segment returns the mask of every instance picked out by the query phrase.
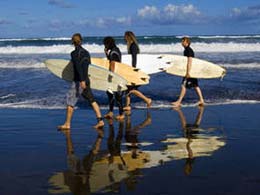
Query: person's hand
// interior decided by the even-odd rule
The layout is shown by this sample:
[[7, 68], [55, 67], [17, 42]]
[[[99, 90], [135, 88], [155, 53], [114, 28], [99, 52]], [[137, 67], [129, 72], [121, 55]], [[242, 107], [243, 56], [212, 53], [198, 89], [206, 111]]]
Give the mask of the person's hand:
[[190, 78], [190, 74], [188, 73], [186, 73], [185, 78]]
[[107, 48], [104, 48], [104, 51], [106, 55], [107, 57], [109, 52]]
[[86, 89], [87, 85], [86, 87], [86, 82], [85, 81], [81, 81], [80, 84], [80, 86], [83, 90]]

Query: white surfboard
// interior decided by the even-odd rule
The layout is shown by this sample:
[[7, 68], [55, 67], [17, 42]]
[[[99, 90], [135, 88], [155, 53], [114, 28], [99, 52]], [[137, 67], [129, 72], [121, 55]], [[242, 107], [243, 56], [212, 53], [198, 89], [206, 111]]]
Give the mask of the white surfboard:
[[[152, 74], [160, 72], [164, 69], [170, 67], [171, 65], [169, 64], [167, 59], [163, 58], [162, 59], [162, 55], [156, 54], [138, 54], [137, 57], [137, 63], [136, 68], [139, 69], [147, 74]], [[122, 55], [122, 63], [132, 66], [132, 56], [130, 55]]]
[[[126, 84], [127, 84], [127, 80], [120, 76], [106, 69], [90, 64], [89, 67], [88, 72], [91, 84], [91, 88], [93, 89], [105, 91], [109, 90], [116, 91], [123, 91], [127, 89]], [[47, 65], [47, 67], [52, 73], [58, 77], [67, 81], [73, 81], [74, 75], [74, 70], [72, 62], [68, 60], [60, 59], [49, 59], [43, 62]]]
[[[218, 78], [222, 78], [226, 75], [226, 70], [220, 66], [210, 62], [196, 58], [192, 58], [192, 65], [190, 73], [191, 78], [201, 78], [205, 79]], [[187, 57], [178, 55], [162, 55], [162, 58], [169, 62], [166, 62], [172, 66], [169, 67], [164, 69], [167, 73], [175, 75], [184, 77], [186, 75], [187, 61]]]

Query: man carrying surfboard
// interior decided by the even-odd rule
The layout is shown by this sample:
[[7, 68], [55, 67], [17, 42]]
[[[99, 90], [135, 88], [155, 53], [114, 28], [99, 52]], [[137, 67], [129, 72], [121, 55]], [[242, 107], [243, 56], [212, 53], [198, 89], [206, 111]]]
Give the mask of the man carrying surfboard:
[[190, 71], [192, 67], [192, 59], [195, 57], [194, 52], [190, 46], [191, 42], [189, 38], [190, 37], [183, 37], [182, 40], [182, 45], [184, 48], [184, 56], [188, 57], [187, 58], [187, 65], [186, 74], [182, 81], [182, 83], [180, 95], [177, 101], [171, 103], [174, 107], [178, 107], [181, 106], [182, 99], [183, 99], [186, 93], [186, 89], [189, 89], [194, 88], [196, 92], [199, 97], [199, 101], [198, 104], [199, 106], [203, 106], [204, 105], [204, 101], [202, 93], [198, 84], [198, 79], [196, 78], [191, 78], [190, 75]]
[[[104, 51], [109, 61], [109, 70], [113, 72], [115, 72], [115, 63], [117, 62], [121, 62], [121, 53], [120, 49], [116, 46], [115, 41], [112, 37], [109, 36], [104, 38], [103, 43], [105, 47]], [[113, 118], [113, 112], [115, 100], [117, 104], [119, 109], [119, 115], [117, 116], [116, 117], [117, 120], [122, 120], [124, 119], [123, 106], [122, 101], [122, 97], [123, 93], [119, 91], [107, 91], [107, 95], [109, 100], [109, 110], [107, 114], [106, 113], [105, 118]]]
[[[128, 53], [131, 54], [132, 58], [132, 67], [136, 68], [137, 60], [137, 54], [140, 53], [140, 50], [135, 36], [133, 32], [131, 31], [126, 31], [124, 36], [125, 40], [126, 40]], [[124, 108], [125, 111], [130, 111], [131, 109], [130, 104], [131, 98], [130, 100], [130, 95], [133, 94], [138, 97], [142, 99], [146, 102], [148, 108], [150, 107], [152, 103], [152, 99], [151, 99], [147, 97], [137, 89], [141, 86], [139, 85], [133, 85], [129, 86], [128, 84], [127, 88], [128, 87], [126, 98], [126, 105]]]
[[93, 127], [96, 128], [100, 128], [104, 126], [104, 123], [101, 114], [99, 106], [95, 100], [90, 87], [90, 81], [88, 75], [88, 67], [91, 62], [89, 52], [81, 46], [82, 42], [82, 38], [81, 34], [77, 33], [72, 36], [72, 43], [75, 47], [75, 50], [71, 52], [71, 60], [73, 64], [74, 70], [74, 81], [72, 84], [71, 88], [67, 94], [67, 107], [66, 120], [64, 124], [60, 126], [58, 126], [58, 129], [70, 129], [71, 125], [71, 121], [74, 109], [74, 107], [76, 104], [81, 95], [86, 99], [88, 100], [96, 114], [97, 120], [97, 124]]

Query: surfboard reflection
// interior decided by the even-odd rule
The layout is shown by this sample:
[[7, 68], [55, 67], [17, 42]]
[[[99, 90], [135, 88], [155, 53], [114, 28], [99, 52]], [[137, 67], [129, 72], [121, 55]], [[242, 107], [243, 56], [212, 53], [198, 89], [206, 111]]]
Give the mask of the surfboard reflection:
[[[137, 169], [142, 168], [144, 164], [139, 158], [140, 154], [137, 150], [139, 144], [137, 138], [141, 128], [145, 127], [151, 123], [151, 118], [150, 114], [147, 114], [147, 118], [140, 124], [132, 128], [130, 123], [131, 123], [130, 115], [126, 117], [126, 121], [116, 123], [112, 120], [109, 120], [108, 129], [108, 136], [106, 144], [108, 149], [104, 151], [100, 151], [101, 142], [105, 132], [101, 129], [97, 131], [97, 136], [96, 140], [88, 154], [81, 160], [75, 155], [72, 141], [70, 131], [64, 131], [66, 138], [66, 142], [68, 165], [68, 169], [67, 171], [55, 173], [48, 181], [52, 187], [49, 191], [49, 193], [54, 194], [70, 193], [77, 194], [88, 194], [103, 191], [108, 191], [117, 192], [120, 187], [120, 182], [125, 181], [126, 187], [130, 189], [134, 186], [138, 172], [132, 172]], [[135, 148], [133, 151], [131, 146], [128, 151], [121, 152], [122, 141], [124, 134], [124, 127], [126, 128], [125, 138], [130, 142], [126, 142]], [[118, 124], [118, 129], [114, 127]]]
[[[146, 127], [152, 123], [151, 115], [147, 111], [144, 121], [137, 125], [133, 125], [131, 119], [131, 115], [126, 116], [125, 121], [121, 122], [116, 122], [112, 120], [108, 120], [108, 136], [105, 143], [106, 150], [100, 150], [104, 134], [103, 130], [97, 131], [97, 136], [92, 148], [86, 156], [81, 160], [76, 157], [74, 153], [71, 137], [69, 131], [65, 132], [66, 139], [68, 162], [69, 169], [67, 171], [55, 173], [49, 180], [49, 184], [53, 187], [49, 191], [49, 193], [56, 194], [67, 193], [71, 192], [74, 194], [88, 194], [96, 192], [119, 192], [123, 183], [127, 190], [134, 190], [138, 184], [138, 181], [143, 178], [142, 170], [153, 167], [162, 166], [166, 163], [175, 160], [185, 160], [184, 173], [187, 175], [191, 174], [194, 162], [196, 157], [210, 156], [216, 151], [225, 145], [225, 141], [220, 136], [211, 129], [202, 129], [200, 126], [205, 108], [199, 108], [198, 113], [196, 116], [195, 122], [191, 124], [187, 123], [186, 119], [182, 110], [176, 110], [182, 127], [182, 135], [179, 134], [175, 137], [167, 137], [160, 143], [159, 150], [146, 150], [152, 143], [146, 142], [142, 142], [139, 138], [142, 128]], [[208, 132], [213, 131], [213, 133]]]
[[178, 114], [181, 124], [183, 133], [183, 137], [166, 138], [162, 143], [167, 143], [167, 148], [165, 152], [174, 159], [185, 159], [184, 173], [189, 176], [192, 170], [195, 159], [195, 157], [210, 156], [216, 151], [225, 145], [225, 140], [221, 137], [213, 132], [216, 129], [212, 128], [206, 129], [200, 128], [200, 126], [204, 112], [205, 107], [198, 107], [198, 112], [195, 121], [192, 123], [188, 123], [186, 119], [184, 114], [181, 109], [175, 109]]

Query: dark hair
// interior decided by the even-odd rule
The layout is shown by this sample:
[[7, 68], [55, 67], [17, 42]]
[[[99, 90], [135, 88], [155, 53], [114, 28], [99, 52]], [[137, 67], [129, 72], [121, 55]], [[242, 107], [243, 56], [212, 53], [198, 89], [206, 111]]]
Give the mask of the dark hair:
[[115, 47], [115, 41], [113, 37], [108, 36], [104, 38], [103, 41], [104, 46], [108, 49], [113, 49], [111, 48]]
[[190, 38], [186, 36], [184, 37], [182, 37], [182, 42], [187, 42], [190, 47], [191, 42]]
[[72, 44], [74, 44], [76, 46], [82, 45], [81, 44], [83, 40], [83, 39], [80, 33], [75, 33], [72, 37]]

